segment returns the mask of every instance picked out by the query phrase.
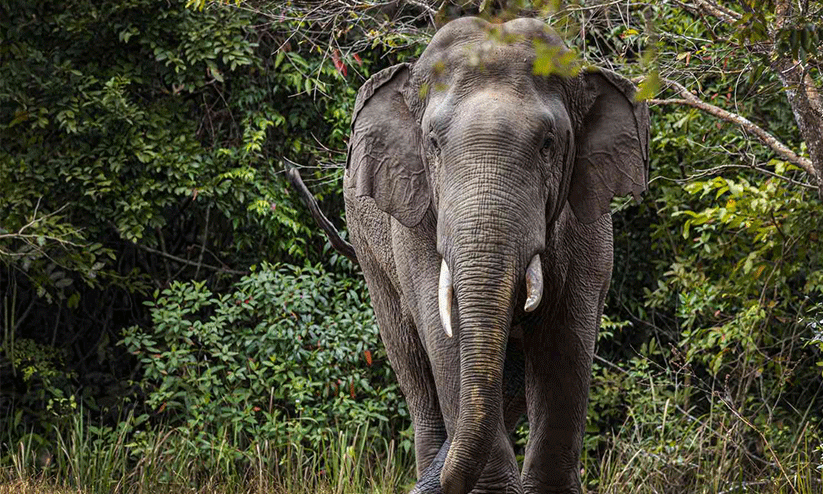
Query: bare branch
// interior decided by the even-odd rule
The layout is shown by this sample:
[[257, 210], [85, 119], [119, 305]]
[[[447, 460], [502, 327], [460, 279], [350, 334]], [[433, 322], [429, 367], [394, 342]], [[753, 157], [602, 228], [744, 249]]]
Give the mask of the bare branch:
[[707, 169], [699, 170], [694, 174], [689, 176], [685, 179], [679, 179], [674, 182], [686, 182], [707, 176], [719, 174], [726, 170], [735, 169], [745, 169], [757, 172], [786, 182], [794, 185], [812, 190], [817, 190], [817, 187], [811, 184], [795, 180], [791, 178], [771, 171], [762, 167], [753, 165], [731, 164], [726, 164]]
[[742, 16], [738, 13], [721, 5], [713, 0], [695, 0], [699, 10], [716, 18], [722, 21], [730, 24], [740, 20]]
[[424, 10], [431, 18], [433, 25], [433, 17], [437, 11], [430, 6], [422, 2], [415, 0], [406, 0], [406, 4], [407, 3], [414, 5]]
[[326, 234], [331, 244], [337, 251], [345, 256], [354, 263], [358, 264], [357, 256], [353, 246], [341, 238], [338, 231], [322, 212], [319, 207], [316, 200], [303, 182], [298, 170], [295, 168], [289, 168], [286, 174], [288, 179], [297, 192], [301, 200], [311, 213], [317, 223]]
[[648, 101], [653, 104], [690, 106], [701, 110], [723, 120], [736, 124], [758, 137], [760, 141], [771, 149], [785, 160], [801, 168], [816, 180], [819, 180], [815, 172], [812, 162], [807, 158], [801, 157], [761, 127], [746, 118], [701, 100], [678, 82], [662, 78], [662, 82], [680, 94], [683, 99], [655, 99]]
[[219, 267], [201, 263], [178, 257], [144, 245], [138, 244], [134, 244], [134, 246], [142, 250], [165, 257], [177, 262], [192, 266], [206, 268], [214, 271], [240, 275], [245, 275], [249, 274], [248, 271], [241, 271], [223, 267]]
[[37, 234], [30, 234], [10, 233], [8, 234], [0, 234], [0, 240], [10, 239], [15, 240], [22, 240], [30, 244], [42, 238], [43, 240], [52, 241], [64, 246], [81, 247], [87, 247], [83, 245], [67, 240], [64, 238], [46, 234], [41, 235]]

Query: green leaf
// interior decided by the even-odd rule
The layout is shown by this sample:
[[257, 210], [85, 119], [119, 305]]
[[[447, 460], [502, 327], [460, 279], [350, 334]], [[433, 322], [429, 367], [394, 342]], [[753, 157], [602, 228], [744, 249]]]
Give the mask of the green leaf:
[[659, 73], [655, 71], [647, 75], [640, 84], [637, 92], [635, 95], [635, 101], [642, 101], [651, 99], [660, 91], [660, 82]]

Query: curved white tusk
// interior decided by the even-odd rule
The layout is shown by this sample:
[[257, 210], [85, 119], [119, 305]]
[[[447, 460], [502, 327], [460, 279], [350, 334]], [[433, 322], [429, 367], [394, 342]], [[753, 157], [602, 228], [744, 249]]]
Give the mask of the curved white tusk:
[[527, 312], [532, 312], [539, 306], [542, 296], [543, 290], [542, 267], [539, 254], [535, 254], [530, 263], [526, 271], [527, 300], [523, 309]]
[[453, 288], [452, 277], [445, 259], [442, 260], [438, 291], [439, 312], [444, 331], [449, 338], [453, 336], [451, 321]]

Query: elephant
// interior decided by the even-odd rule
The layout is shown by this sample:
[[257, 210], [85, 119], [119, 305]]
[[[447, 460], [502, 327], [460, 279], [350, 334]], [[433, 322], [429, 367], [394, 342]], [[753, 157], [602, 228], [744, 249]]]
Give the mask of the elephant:
[[[343, 188], [347, 229], [370, 294], [381, 337], [412, 416], [418, 480], [411, 493], [581, 492], [580, 458], [596, 337], [613, 266], [613, 234], [609, 203], [614, 197], [632, 194], [637, 200], [648, 186], [649, 113], [646, 102], [636, 101], [634, 84], [610, 70], [590, 68], [546, 75], [536, 73], [535, 62], [542, 51], [562, 57], [569, 52], [560, 37], [541, 20], [522, 18], [495, 25], [479, 18], [460, 18], [440, 28], [416, 62], [396, 64], [373, 75], [358, 91], [353, 112]], [[530, 431], [521, 473], [510, 438], [517, 421], [526, 414]]]

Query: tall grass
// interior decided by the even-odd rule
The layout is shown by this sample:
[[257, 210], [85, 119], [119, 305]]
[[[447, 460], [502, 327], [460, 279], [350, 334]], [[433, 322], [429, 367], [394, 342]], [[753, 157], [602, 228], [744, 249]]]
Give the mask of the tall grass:
[[[607, 445], [601, 455], [584, 457], [583, 461], [588, 479], [589, 492], [600, 494], [636, 493], [641, 494], [722, 494], [745, 493], [780, 494], [823, 494], [823, 444], [808, 439], [817, 436], [806, 430], [795, 431], [792, 437], [783, 436], [770, 427], [759, 428], [722, 400], [711, 404], [711, 413], [698, 418], [666, 401], [653, 401], [653, 405], [665, 410], [632, 410], [622, 427], [605, 440]], [[771, 443], [775, 437], [782, 443], [780, 448]], [[806, 423], [806, 427], [815, 427], [813, 423]]]
[[392, 440], [375, 439], [366, 428], [341, 431], [323, 444], [319, 451], [309, 451], [298, 438], [285, 438], [281, 441], [262, 441], [240, 448], [228, 432], [219, 441], [206, 447], [195, 442], [185, 430], [160, 427], [151, 430], [137, 431], [128, 426], [131, 416], [117, 430], [90, 425], [81, 413], [76, 413], [65, 430], [54, 430], [54, 439], [48, 447], [32, 433], [19, 438], [5, 437], [0, 452], [0, 494], [8, 492], [107, 494], [182, 493], [227, 494], [269, 493], [310, 494], [348, 494], [369, 492], [379, 494], [399, 492], [413, 481], [413, 459]]
[[[55, 428], [50, 447], [32, 434], [13, 439], [7, 431], [0, 457], [0, 494], [120, 494], [166, 493], [171, 494], [347, 494], [362, 493], [383, 494], [407, 492], [413, 481], [414, 470], [412, 454], [403, 450], [392, 440], [376, 438], [367, 428], [340, 431], [325, 441], [319, 451], [310, 451], [297, 436], [274, 441], [259, 441], [238, 449], [237, 436], [227, 429], [214, 444], [197, 443], [186, 430], [161, 427], [139, 431], [132, 427], [133, 417], [127, 417], [117, 429], [92, 425], [83, 419], [84, 413], [76, 413], [63, 431]], [[641, 494], [725, 494], [748, 493], [779, 494], [823, 494], [823, 448], [801, 431], [780, 447], [772, 443], [769, 430], [762, 430], [719, 400], [707, 416], [695, 417], [667, 401], [652, 401], [647, 409], [633, 409], [623, 426], [608, 437], [601, 452], [583, 457], [585, 492], [600, 494], [636, 493]], [[748, 442], [754, 437], [762, 442], [755, 448]]]

